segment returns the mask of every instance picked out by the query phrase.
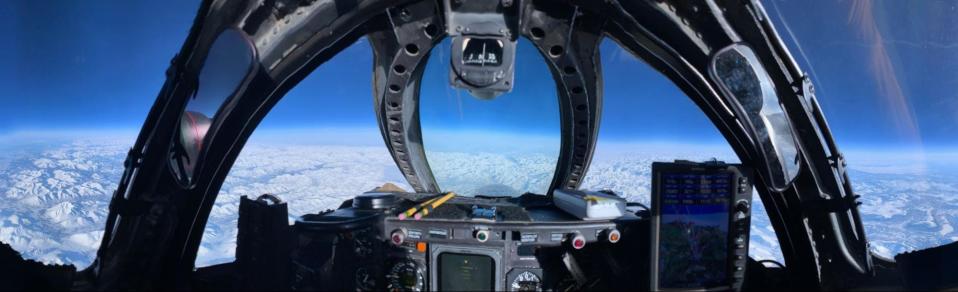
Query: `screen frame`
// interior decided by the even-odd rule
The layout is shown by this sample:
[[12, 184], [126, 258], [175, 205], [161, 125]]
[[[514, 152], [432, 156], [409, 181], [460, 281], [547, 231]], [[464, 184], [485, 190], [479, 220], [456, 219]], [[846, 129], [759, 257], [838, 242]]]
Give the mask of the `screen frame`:
[[489, 277], [486, 279], [479, 279], [476, 284], [484, 285], [488, 285], [488, 288], [469, 287], [469, 285], [463, 285], [462, 290], [492, 290], [495, 285], [495, 275], [496, 271], [495, 266], [496, 264], [494, 259], [487, 255], [468, 253], [442, 252], [437, 255], [439, 266], [436, 266], [439, 282], [437, 289], [441, 291], [443, 290], [447, 291], [452, 290], [442, 286], [451, 282], [463, 281], [462, 277], [455, 277], [455, 281], [443, 281], [444, 275], [447, 271], [454, 274], [459, 274], [455, 271], [449, 271], [449, 269], [454, 269], [458, 267], [445, 267], [445, 265], [450, 263], [443, 260], [444, 257], [452, 257], [467, 258], [471, 261], [474, 259], [480, 259], [484, 261], [488, 260], [488, 267]]
[[493, 265], [494, 269], [493, 274], [494, 281], [493, 286], [493, 291], [505, 291], [505, 286], [503, 276], [503, 253], [502, 249], [478, 246], [466, 246], [446, 245], [434, 244], [430, 246], [429, 257], [429, 281], [430, 285], [429, 290], [439, 290], [440, 281], [439, 276], [439, 255], [446, 253], [452, 253], [466, 255], [489, 256], [493, 261]]
[[[655, 162], [652, 166], [651, 212], [650, 257], [649, 265], [650, 277], [649, 282], [651, 291], [723, 291], [732, 289], [734, 285], [735, 261], [734, 239], [737, 235], [732, 230], [735, 223], [734, 208], [737, 201], [737, 193], [735, 189], [735, 183], [743, 174], [740, 169], [740, 165], [725, 164], [710, 166], [697, 163], [669, 163]], [[661, 201], [659, 197], [662, 193], [661, 188], [662, 175], [670, 173], [692, 173], [713, 174], [722, 172], [731, 174], [731, 179], [728, 196], [727, 222], [729, 227], [726, 236], [727, 245], [726, 278], [724, 285], [690, 288], [664, 288], [659, 286], [659, 242], [661, 223]]]

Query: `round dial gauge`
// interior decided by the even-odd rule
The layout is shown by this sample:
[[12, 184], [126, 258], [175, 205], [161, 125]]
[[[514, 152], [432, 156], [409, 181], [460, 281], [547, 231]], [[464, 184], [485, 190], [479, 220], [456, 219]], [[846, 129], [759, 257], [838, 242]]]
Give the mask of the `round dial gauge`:
[[408, 260], [404, 260], [393, 265], [386, 277], [387, 283], [387, 290], [392, 291], [423, 291], [424, 287], [424, 278], [423, 273], [415, 262]]
[[364, 258], [370, 256], [373, 252], [374, 247], [371, 239], [365, 236], [357, 236], [354, 241], [354, 251], [357, 256]]
[[374, 276], [365, 267], [361, 267], [357, 269], [355, 274], [356, 288], [359, 291], [374, 291], [376, 288], [376, 280]]
[[528, 271], [524, 271], [515, 277], [515, 278], [510, 285], [510, 291], [542, 291], [541, 282], [539, 276], [532, 272]]

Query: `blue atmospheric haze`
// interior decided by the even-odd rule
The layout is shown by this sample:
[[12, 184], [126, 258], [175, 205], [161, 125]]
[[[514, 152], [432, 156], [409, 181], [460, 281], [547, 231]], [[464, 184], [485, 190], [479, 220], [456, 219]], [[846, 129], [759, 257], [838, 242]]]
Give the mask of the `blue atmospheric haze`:
[[[164, 71], [186, 37], [198, 5], [197, 1], [10, 1], [0, 4], [0, 32], [7, 39], [0, 43], [0, 96], [0, 134], [17, 132], [89, 130], [138, 130], [164, 80]], [[803, 1], [775, 1], [764, 4], [801, 64], [816, 82], [820, 101], [838, 141], [844, 146], [865, 149], [923, 148], [930, 149], [952, 148], [958, 141], [958, 102], [953, 89], [958, 83], [958, 59], [954, 19], [933, 11], [953, 9], [936, 3], [889, 1], [868, 4], [871, 13], [857, 13], [857, 2], [822, 2], [813, 9], [798, 9]], [[643, 140], [706, 143], [725, 143], [715, 129], [681, 92], [659, 74], [606, 40], [601, 46], [606, 100], [601, 136], [606, 140]], [[444, 130], [489, 130], [556, 135], [558, 130], [552, 82], [538, 52], [523, 40], [518, 51], [516, 91], [486, 104], [448, 86], [445, 65], [438, 64], [448, 58], [448, 47], [440, 46], [430, 59], [423, 87], [423, 123]], [[374, 123], [369, 82], [372, 68], [368, 44], [362, 40], [309, 76], [299, 87], [295, 88], [264, 122], [264, 128], [372, 127]], [[923, 21], [901, 21], [899, 17], [924, 13]]]

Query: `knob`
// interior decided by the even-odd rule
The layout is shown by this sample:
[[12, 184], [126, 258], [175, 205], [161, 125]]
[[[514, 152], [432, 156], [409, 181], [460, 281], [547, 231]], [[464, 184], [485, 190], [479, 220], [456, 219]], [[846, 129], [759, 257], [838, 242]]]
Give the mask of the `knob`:
[[404, 233], [401, 229], [397, 229], [392, 232], [390, 237], [391, 241], [394, 245], [399, 246], [403, 244], [405, 237], [405, 231]]
[[[748, 218], [749, 210], [749, 203], [745, 200], [739, 200], [736, 205], [735, 208], [736, 212], [735, 213], [735, 219], [738, 220], [742, 220], [746, 219], [747, 216]], [[741, 221], [739, 222], [743, 222], [745, 221]]]
[[621, 233], [616, 229], [609, 229], [606, 233], [606, 238], [608, 242], [613, 243], [617, 243], [621, 238]]
[[489, 231], [487, 230], [476, 230], [474, 233], [474, 237], [480, 242], [486, 242], [489, 238]]
[[581, 249], [585, 247], [586, 241], [583, 235], [579, 233], [575, 233], [573, 237], [572, 236], [571, 244], [574, 249]]

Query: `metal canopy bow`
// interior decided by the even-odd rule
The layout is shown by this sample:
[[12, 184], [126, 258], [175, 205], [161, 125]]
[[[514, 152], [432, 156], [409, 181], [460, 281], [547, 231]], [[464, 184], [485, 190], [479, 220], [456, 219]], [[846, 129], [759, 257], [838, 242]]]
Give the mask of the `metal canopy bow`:
[[[276, 103], [313, 70], [364, 35], [368, 37], [374, 52], [373, 97], [381, 134], [399, 169], [416, 191], [427, 192], [439, 190], [424, 154], [418, 114], [419, 86], [429, 51], [445, 37], [461, 37], [471, 30], [469, 19], [467, 0], [324, 0], [228, 1], [204, 1], [183, 48], [173, 60], [164, 85], [127, 160], [126, 169], [112, 201], [106, 231], [96, 262], [87, 270], [100, 288], [177, 287], [187, 284], [206, 221], [222, 182], [252, 131]], [[699, 106], [726, 138], [742, 162], [759, 169], [757, 186], [777, 235], [792, 279], [812, 289], [849, 287], [873, 272], [873, 261], [887, 262], [870, 255], [842, 156], [835, 145], [808, 80], [784, 46], [759, 2], [740, 0], [667, 1], [661, 0], [503, 0], [493, 1], [488, 14], [501, 23], [503, 30], [481, 35], [514, 42], [517, 37], [529, 38], [546, 60], [557, 86], [561, 123], [561, 147], [551, 189], [577, 188], [588, 169], [596, 141], [602, 106], [602, 79], [597, 46], [606, 36], [668, 77]], [[194, 102], [200, 98], [204, 63], [220, 55], [211, 49], [226, 34], [248, 47], [252, 60], [248, 71], [209, 113], [209, 124], [193, 125], [193, 135], [184, 140], [180, 128], [187, 116], [194, 122]], [[490, 86], [503, 86], [501, 77]]]

